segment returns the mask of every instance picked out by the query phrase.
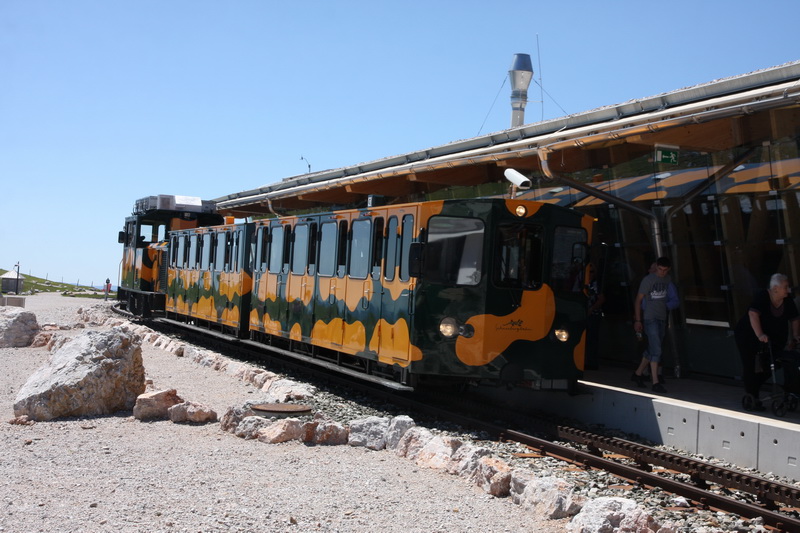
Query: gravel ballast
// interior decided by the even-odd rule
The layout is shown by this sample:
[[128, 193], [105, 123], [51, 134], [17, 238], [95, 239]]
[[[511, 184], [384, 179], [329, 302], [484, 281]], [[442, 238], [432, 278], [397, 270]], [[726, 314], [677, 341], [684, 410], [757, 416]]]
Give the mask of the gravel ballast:
[[[217, 423], [203, 425], [177, 424], [168, 421], [140, 422], [124, 411], [111, 416], [77, 419], [71, 418], [25, 425], [10, 425], [16, 394], [32, 373], [49, 359], [47, 348], [0, 348], [0, 411], [5, 414], [0, 435], [4, 452], [0, 467], [2, 494], [0, 532], [56, 531], [174, 532], [183, 531], [402, 531], [406, 532], [459, 531], [537, 531], [542, 533], [564, 531], [568, 519], [542, 521], [505, 498], [494, 498], [461, 478], [436, 470], [420, 468], [393, 453], [348, 446], [311, 446], [296, 442], [269, 445], [223, 432]], [[174, 388], [183, 399], [208, 405], [219, 413], [257, 398], [258, 390], [245, 382], [143, 343], [145, 373], [156, 389]], [[74, 325], [78, 308], [97, 305], [96, 301], [43, 293], [26, 298], [26, 310], [36, 313], [39, 324]], [[60, 332], [72, 336], [82, 331], [73, 329]]]

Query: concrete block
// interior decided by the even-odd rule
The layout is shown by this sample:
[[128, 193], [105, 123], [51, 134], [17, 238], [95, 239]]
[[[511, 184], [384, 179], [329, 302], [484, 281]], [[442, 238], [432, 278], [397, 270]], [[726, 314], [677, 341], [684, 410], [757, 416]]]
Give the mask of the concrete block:
[[3, 305], [20, 307], [25, 308], [25, 297], [21, 296], [5, 296]]
[[698, 437], [699, 410], [690, 406], [681, 405], [656, 399], [653, 404], [660, 435], [660, 442], [666, 445], [673, 446], [681, 450], [693, 453], [697, 453]]
[[788, 477], [796, 480], [800, 480], [800, 444], [797, 437], [797, 427], [792, 428], [788, 423], [785, 427], [773, 424], [762, 424], [759, 431], [758, 454], [758, 469], [762, 472], [767, 472]]
[[743, 467], [756, 468], [758, 462], [759, 422], [753, 418], [744, 416], [736, 416], [736, 413], [724, 414], [724, 412], [706, 411], [700, 413], [698, 425], [698, 447], [697, 452], [704, 455], [720, 458]]

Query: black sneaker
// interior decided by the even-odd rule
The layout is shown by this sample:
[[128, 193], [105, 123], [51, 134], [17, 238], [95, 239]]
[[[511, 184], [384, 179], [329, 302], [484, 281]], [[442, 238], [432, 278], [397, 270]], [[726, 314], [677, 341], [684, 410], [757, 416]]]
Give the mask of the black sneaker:
[[644, 377], [639, 375], [638, 375], [634, 372], [631, 377], [631, 380], [635, 382], [636, 383], [638, 387], [644, 388], [645, 386], [644, 381]]
[[661, 382], [656, 382], [658, 383], [653, 384], [652, 389], [653, 392], [663, 393], [667, 393], [667, 390], [666, 390]]

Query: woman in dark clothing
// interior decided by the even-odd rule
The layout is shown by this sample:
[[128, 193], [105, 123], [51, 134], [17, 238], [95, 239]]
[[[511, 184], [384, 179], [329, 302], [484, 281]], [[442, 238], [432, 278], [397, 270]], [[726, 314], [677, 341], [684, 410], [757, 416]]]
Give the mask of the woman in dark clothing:
[[[768, 377], [768, 363], [767, 359], [757, 361], [761, 347], [768, 343], [775, 357], [783, 350], [793, 349], [800, 340], [800, 316], [794, 302], [790, 297], [789, 280], [784, 274], [774, 274], [770, 279], [769, 289], [758, 293], [746, 313], [738, 323], [735, 329], [735, 337], [743, 368], [743, 380], [746, 393], [752, 396], [754, 410], [765, 410], [758, 397], [761, 386]], [[789, 324], [792, 328], [792, 340], [789, 339]]]

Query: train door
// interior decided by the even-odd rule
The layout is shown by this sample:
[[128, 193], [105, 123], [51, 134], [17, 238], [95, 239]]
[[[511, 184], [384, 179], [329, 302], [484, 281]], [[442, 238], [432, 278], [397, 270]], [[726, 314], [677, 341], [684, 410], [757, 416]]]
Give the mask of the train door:
[[254, 239], [255, 249], [251, 256], [252, 260], [253, 290], [249, 323], [251, 331], [263, 331], [263, 325], [266, 301], [267, 277], [267, 270], [269, 258], [269, 246], [270, 228], [268, 224], [258, 224], [255, 231], [255, 235]]
[[187, 255], [185, 267], [186, 273], [187, 293], [186, 297], [187, 303], [187, 315], [198, 317], [198, 303], [200, 294], [199, 285], [200, 280], [199, 261], [200, 243], [198, 234], [192, 232], [188, 237]]
[[213, 263], [213, 256], [214, 248], [213, 233], [203, 230], [199, 237], [198, 243], [200, 246], [199, 254], [200, 256], [198, 282], [198, 305], [197, 316], [204, 320], [215, 320], [216, 318], [213, 307], [213, 300], [211, 292], [213, 272], [211, 270]]
[[375, 326], [375, 322], [370, 323], [372, 306], [378, 305], [373, 298], [375, 293], [372, 277], [372, 252], [374, 219], [369, 216], [355, 216], [351, 222], [347, 260], [347, 276], [345, 292], [345, 311], [343, 341], [343, 349], [349, 353], [359, 353], [367, 350], [367, 343]]
[[345, 306], [346, 266], [349, 218], [341, 215], [327, 215], [319, 218], [316, 273], [316, 284], [312, 333], [312, 341], [316, 345], [338, 350], [342, 347], [344, 328]]
[[381, 316], [377, 340], [373, 339], [370, 348], [379, 353], [379, 359], [390, 364], [408, 362], [411, 357], [411, 323], [413, 312], [413, 294], [416, 280], [409, 275], [408, 258], [411, 243], [414, 237], [414, 228], [416, 213], [412, 206], [398, 209], [391, 209], [386, 214], [383, 260], [381, 306]]
[[270, 232], [269, 258], [266, 272], [261, 279], [262, 284], [266, 280], [264, 291], [264, 307], [263, 326], [266, 333], [278, 335], [288, 335], [289, 330], [286, 323], [287, 305], [286, 285], [289, 268], [290, 254], [289, 254], [292, 229], [291, 221], [286, 220], [272, 222], [269, 227]]
[[294, 340], [310, 341], [314, 315], [316, 263], [317, 259], [316, 249], [319, 217], [304, 217], [296, 222], [292, 231], [292, 244], [288, 271], [286, 275], [286, 322], [290, 337]]

